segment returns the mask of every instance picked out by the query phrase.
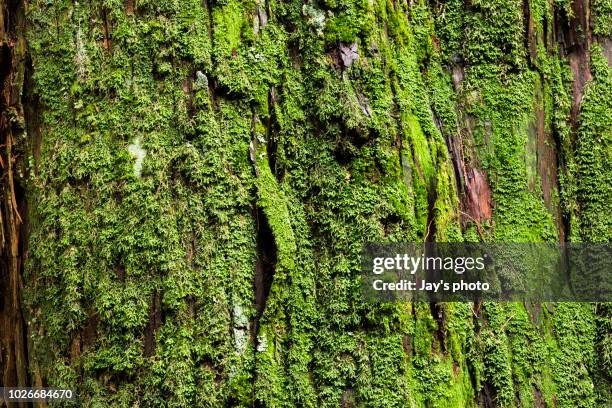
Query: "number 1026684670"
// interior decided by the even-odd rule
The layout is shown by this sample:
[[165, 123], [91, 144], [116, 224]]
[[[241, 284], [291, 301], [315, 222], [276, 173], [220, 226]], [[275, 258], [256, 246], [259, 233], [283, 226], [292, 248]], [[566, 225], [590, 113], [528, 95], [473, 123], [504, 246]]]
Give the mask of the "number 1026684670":
[[2, 395], [5, 402], [25, 402], [48, 401], [69, 400], [73, 400], [76, 394], [75, 394], [74, 390], [68, 389], [42, 388], [44, 387], [36, 388], [16, 388], [4, 387], [2, 390]]

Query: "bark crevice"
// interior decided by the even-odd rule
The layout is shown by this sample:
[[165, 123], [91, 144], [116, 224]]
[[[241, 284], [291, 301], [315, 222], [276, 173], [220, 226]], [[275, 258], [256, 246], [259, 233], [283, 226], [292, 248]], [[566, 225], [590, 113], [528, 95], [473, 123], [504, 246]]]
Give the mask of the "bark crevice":
[[25, 12], [23, 3], [18, 1], [0, 1], [1, 12], [0, 25], [2, 40], [0, 58], [0, 79], [2, 86], [0, 94], [0, 232], [0, 358], [1, 382], [3, 386], [23, 387], [30, 384], [28, 370], [27, 333], [21, 305], [21, 293], [23, 286], [23, 258], [27, 224], [27, 216], [24, 185], [25, 181], [24, 155], [26, 150], [25, 143], [26, 139], [24, 115], [21, 99], [25, 67], [26, 48], [24, 35], [25, 21]]
[[255, 308], [256, 314], [252, 323], [252, 336], [256, 351], [258, 342], [259, 324], [265, 310], [266, 304], [273, 281], [277, 259], [277, 250], [271, 228], [262, 208], [257, 207], [255, 211], [255, 215], [257, 222], [257, 256], [254, 279]]

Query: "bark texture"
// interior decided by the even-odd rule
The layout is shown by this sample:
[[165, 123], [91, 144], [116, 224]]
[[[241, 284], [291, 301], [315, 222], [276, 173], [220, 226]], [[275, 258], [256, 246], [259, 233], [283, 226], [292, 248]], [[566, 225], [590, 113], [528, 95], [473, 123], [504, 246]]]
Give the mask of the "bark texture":
[[[360, 299], [360, 246], [365, 242], [438, 241], [504, 242], [609, 241], [612, 237], [612, 72], [612, 2], [608, 0], [323, 0], [319, 1], [235, 0], [141, 0], [89, 2], [31, 0], [3, 2], [2, 95], [2, 254], [2, 301], [0, 307], [3, 383], [77, 388], [82, 406], [433, 407], [600, 407], [610, 402], [612, 351], [610, 305], [569, 303], [530, 305], [516, 303], [371, 305]], [[15, 151], [23, 155], [20, 174]]]
[[0, 171], [1, 179], [0, 202], [0, 383], [24, 387], [30, 383], [26, 347], [26, 334], [22, 312], [21, 300], [23, 262], [24, 229], [26, 228], [24, 190], [25, 185], [23, 159], [27, 153], [24, 115], [21, 103], [21, 93], [24, 81], [26, 48], [24, 33], [25, 17], [23, 5], [18, 2], [1, 2], [0, 32], [2, 36], [0, 48]]

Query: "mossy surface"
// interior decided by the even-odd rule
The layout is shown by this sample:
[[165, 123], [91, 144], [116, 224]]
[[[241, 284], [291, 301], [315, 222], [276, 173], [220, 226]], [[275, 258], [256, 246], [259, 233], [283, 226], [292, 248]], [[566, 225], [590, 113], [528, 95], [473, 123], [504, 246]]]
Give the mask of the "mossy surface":
[[[24, 291], [32, 362], [50, 387], [76, 387], [81, 406], [451, 407], [494, 406], [601, 406], [610, 383], [610, 311], [606, 304], [370, 304], [361, 299], [359, 253], [364, 242], [442, 241], [551, 242], [560, 239], [558, 215], [546, 205], [532, 129], [542, 110], [544, 131], [557, 141], [558, 183], [551, 188], [574, 241], [610, 241], [612, 227], [608, 218], [612, 180], [610, 71], [600, 45], [591, 47], [593, 80], [587, 84], [577, 124], [570, 123], [572, 77], [567, 58], [544, 32], [558, 12], [570, 10], [565, 2], [504, 0], [463, 2], [387, 1], [126, 1], [106, 0], [99, 4], [33, 0], [28, 7], [28, 34], [35, 94], [40, 100], [41, 155], [31, 158], [30, 195], [32, 228]], [[482, 169], [491, 191], [492, 216], [484, 221], [465, 218], [464, 193], [449, 145], [460, 137], [467, 167]], [[275, 259], [261, 314], [254, 283], [259, 266]], [[604, 1], [597, 0], [597, 35], [608, 36]], [[525, 39], [526, 14], [533, 19], [535, 59]]]

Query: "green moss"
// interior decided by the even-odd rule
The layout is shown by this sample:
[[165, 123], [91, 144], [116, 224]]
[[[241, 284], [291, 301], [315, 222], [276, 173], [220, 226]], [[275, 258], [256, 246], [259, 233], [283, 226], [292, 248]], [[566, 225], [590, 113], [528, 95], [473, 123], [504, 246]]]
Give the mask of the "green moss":
[[[537, 34], [537, 60], [529, 62], [525, 48], [522, 0], [473, 1], [467, 10], [462, 1], [405, 3], [388, 1], [258, 2], [180, 0], [172, 2], [139, 1], [129, 14], [122, 2], [106, 2], [102, 17], [99, 8], [66, 1], [29, 3], [28, 19], [35, 92], [41, 98], [41, 153], [29, 185], [32, 229], [24, 295], [31, 331], [31, 355], [49, 386], [77, 387], [82, 406], [339, 406], [474, 406], [489, 393], [499, 406], [534, 406], [539, 398], [549, 405], [594, 406], [605, 398], [607, 360], [596, 357], [593, 346], [610, 349], [603, 327], [610, 321], [605, 308], [574, 304], [535, 306], [519, 304], [370, 304], [360, 298], [360, 251], [364, 242], [479, 241], [541, 242], [558, 240], [554, 219], [544, 204], [539, 179], [525, 152], [536, 108], [545, 111], [545, 132], [553, 132], [560, 146], [560, 204], [572, 227], [571, 239], [605, 240], [611, 228], [605, 219], [609, 179], [609, 70], [598, 46], [591, 49], [593, 82], [587, 85], [575, 136], [569, 117], [571, 106], [571, 70], [542, 32], [554, 15], [550, 2], [528, 2]], [[466, 162], [486, 171], [493, 197], [493, 218], [476, 225], [461, 219], [458, 181], [446, 141], [462, 137]], [[277, 260], [264, 311], [258, 315], [253, 285], [261, 227], [261, 211], [271, 231]], [[358, 44], [359, 59], [347, 68], [337, 61], [338, 42]], [[146, 154], [138, 178], [128, 146], [138, 137]], [[452, 83], [452, 68], [462, 71], [463, 80]], [[248, 157], [253, 142], [255, 163]]]
[[590, 9], [593, 16], [594, 25], [593, 29], [593, 33], [603, 37], [612, 35], [612, 1], [608, 0], [595, 0], [590, 4]]
[[577, 194], [581, 215], [579, 227], [582, 237], [585, 241], [608, 242], [612, 229], [612, 221], [605, 215], [607, 206], [612, 198], [612, 174], [609, 170], [609, 159], [612, 151], [610, 145], [612, 138], [612, 121], [606, 113], [612, 106], [612, 98], [609, 91], [612, 81], [612, 74], [599, 46], [595, 45], [592, 49], [592, 68], [594, 79], [587, 87], [582, 101], [576, 153], [577, 175], [579, 181], [577, 189]]

